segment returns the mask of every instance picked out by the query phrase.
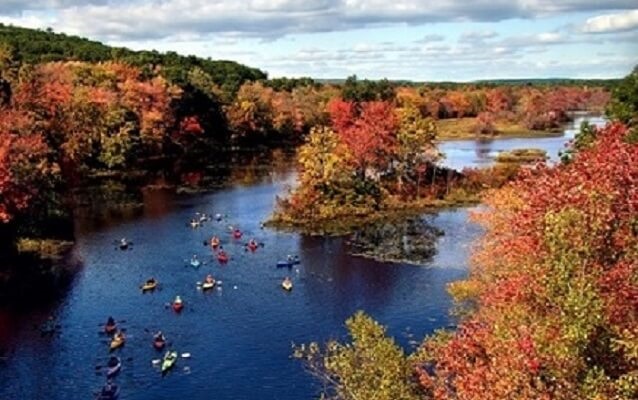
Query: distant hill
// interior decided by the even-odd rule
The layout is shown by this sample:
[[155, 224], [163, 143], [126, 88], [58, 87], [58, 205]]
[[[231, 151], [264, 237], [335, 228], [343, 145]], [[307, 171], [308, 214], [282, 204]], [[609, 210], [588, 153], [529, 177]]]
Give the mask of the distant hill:
[[153, 68], [157, 66], [162, 66], [164, 75], [173, 82], [178, 84], [186, 82], [186, 76], [194, 67], [198, 67], [210, 75], [214, 82], [223, 88], [231, 91], [239, 87], [244, 81], [267, 79], [267, 74], [259, 69], [249, 67], [233, 61], [215, 60], [193, 56], [184, 56], [174, 52], [161, 53], [156, 51], [135, 51], [125, 48], [108, 46], [100, 42], [61, 33], [55, 33], [51, 30], [37, 30], [0, 24], [0, 45], [4, 43], [8, 44], [15, 60], [22, 63], [35, 63], [72, 60], [94, 62], [116, 60], [123, 61], [142, 68]]
[[[622, 80], [620, 79], [583, 79], [561, 78], [530, 78], [528, 79], [491, 79], [477, 80], [465, 82], [449, 81], [421, 81], [399, 80], [388, 80], [392, 85], [399, 86], [417, 86], [426, 85], [434, 87], [447, 88], [451, 88], [470, 85], [483, 86], [553, 86], [557, 85], [566, 86], [584, 86], [607, 87], [614, 86]], [[325, 79], [315, 79], [316, 82], [324, 84], [341, 85], [345, 84], [346, 79], [330, 78]], [[374, 82], [378, 82], [383, 80], [369, 80]]]

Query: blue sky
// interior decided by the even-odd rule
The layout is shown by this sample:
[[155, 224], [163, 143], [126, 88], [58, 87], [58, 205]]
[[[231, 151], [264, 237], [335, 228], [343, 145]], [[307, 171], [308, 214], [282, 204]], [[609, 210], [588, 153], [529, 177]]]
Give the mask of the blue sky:
[[638, 62], [638, 2], [634, 0], [436, 0], [245, 0], [86, 0], [0, 0], [0, 22], [23, 26], [53, 29], [136, 49], [169, 50], [217, 59], [230, 59], [263, 69], [271, 76], [310, 76], [316, 78], [342, 78], [352, 74], [371, 79], [381, 78], [419, 80], [454, 80], [463, 81], [494, 78], [531, 78], [556, 77], [604, 78], [625, 76]]

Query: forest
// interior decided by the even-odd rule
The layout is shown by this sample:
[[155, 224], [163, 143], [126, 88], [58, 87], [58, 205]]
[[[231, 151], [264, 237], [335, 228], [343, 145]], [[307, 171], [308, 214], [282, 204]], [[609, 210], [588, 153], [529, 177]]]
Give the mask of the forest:
[[[194, 159], [200, 162], [225, 149], [305, 143], [299, 151], [303, 186], [283, 203], [274, 220], [298, 226], [311, 220], [334, 219], [336, 210], [356, 215], [403, 204], [405, 199], [433, 201], [450, 194], [450, 177], [461, 177], [448, 171], [443, 188], [434, 165], [443, 156], [436, 151], [436, 141], [444, 139], [461, 124], [469, 137], [489, 137], [524, 132], [530, 135], [549, 134], [571, 118], [571, 110], [602, 111], [609, 97], [609, 89], [583, 85], [465, 85], [448, 88], [428, 84], [399, 86], [389, 81], [358, 80], [354, 75], [339, 85], [317, 83], [310, 78], [268, 79], [264, 72], [235, 63], [153, 52], [136, 52], [54, 32], [4, 26], [0, 27], [0, 126], [1, 146], [0, 217], [5, 224], [18, 215], [28, 219], [32, 210], [45, 214], [65, 203], [62, 193], [103, 170], [126, 175], [127, 171], [169, 166], [176, 159]], [[470, 193], [490, 179], [490, 185], [500, 185], [512, 172], [508, 170], [493, 174], [467, 172], [462, 176]]]

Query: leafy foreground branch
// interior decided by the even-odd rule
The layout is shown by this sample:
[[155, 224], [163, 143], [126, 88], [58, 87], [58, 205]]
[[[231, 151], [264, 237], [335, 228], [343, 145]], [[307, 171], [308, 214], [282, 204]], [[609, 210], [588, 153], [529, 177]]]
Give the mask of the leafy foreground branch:
[[380, 400], [403, 400], [416, 399], [418, 389], [413, 370], [410, 366], [402, 349], [390, 338], [386, 334], [386, 329], [361, 311], [346, 321], [351, 343], [344, 344], [334, 341], [330, 342], [323, 348], [317, 343], [295, 347], [294, 357], [305, 361], [310, 373], [321, 381], [324, 388], [323, 399]]

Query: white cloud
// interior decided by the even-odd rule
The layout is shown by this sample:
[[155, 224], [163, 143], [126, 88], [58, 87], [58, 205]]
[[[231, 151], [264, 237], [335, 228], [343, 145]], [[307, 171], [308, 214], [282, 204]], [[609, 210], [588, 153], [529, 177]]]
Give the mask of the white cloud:
[[638, 9], [625, 12], [598, 16], [587, 19], [582, 29], [583, 32], [590, 33], [605, 33], [625, 31], [638, 29]]
[[[635, 9], [637, 0], [562, 0], [475, 0], [470, 2], [461, 0], [341, 0], [218, 0], [214, 1], [202, 0], [36, 0], [32, 1], [10, 0], [0, 0], [0, 15], [18, 18], [32, 12], [49, 11], [56, 19], [53, 27], [60, 30], [105, 39], [133, 40], [166, 38], [181, 34], [192, 34], [201, 35], [232, 32], [247, 36], [274, 37], [297, 33], [339, 31], [391, 24], [419, 24], [464, 21], [493, 22], [516, 18], [526, 19], [571, 12]], [[43, 20], [43, 26], [49, 22]]]

